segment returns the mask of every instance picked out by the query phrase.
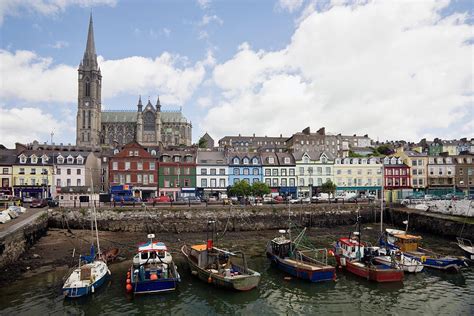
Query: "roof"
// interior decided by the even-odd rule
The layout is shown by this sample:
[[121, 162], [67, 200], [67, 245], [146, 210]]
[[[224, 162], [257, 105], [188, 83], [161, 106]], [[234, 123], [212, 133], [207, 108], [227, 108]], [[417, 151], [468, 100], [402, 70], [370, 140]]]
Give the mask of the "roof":
[[139, 252], [144, 252], [160, 250], [163, 251], [167, 251], [167, 249], [166, 245], [162, 242], [146, 242], [148, 243], [140, 244], [138, 248]]
[[217, 164], [227, 165], [227, 160], [223, 151], [198, 151], [197, 156], [197, 163], [200, 164], [216, 165]]
[[17, 158], [17, 155], [15, 150], [7, 149], [3, 149], [1, 150], [0, 151], [0, 165], [11, 165], [15, 163]]
[[420, 236], [418, 236], [406, 234], [397, 234], [393, 235], [393, 236], [399, 239], [408, 240], [420, 240], [423, 238]]
[[304, 150], [306, 151], [297, 151], [293, 153], [294, 159], [297, 160], [301, 160], [304, 154], [306, 153], [310, 156], [311, 160], [319, 160], [321, 155], [324, 153], [329, 160], [334, 160], [334, 155], [332, 154], [328, 151]]
[[138, 112], [134, 111], [102, 111], [101, 114], [101, 122], [104, 123], [119, 123], [132, 122], [136, 123], [137, 119], [137, 116]]
[[207, 249], [207, 245], [205, 244], [196, 244], [198, 245], [193, 245], [190, 247], [194, 250], [199, 251], [203, 251]]

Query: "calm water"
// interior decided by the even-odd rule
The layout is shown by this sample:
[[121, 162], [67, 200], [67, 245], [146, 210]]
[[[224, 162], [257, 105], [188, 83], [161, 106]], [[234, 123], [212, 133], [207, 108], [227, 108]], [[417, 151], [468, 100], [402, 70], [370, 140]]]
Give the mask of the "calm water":
[[[7, 287], [0, 289], [0, 310], [2, 315], [75, 315], [79, 314], [94, 315], [98, 314], [107, 315], [125, 314], [130, 315], [153, 315], [157, 314], [196, 315], [237, 314], [235, 315], [316, 314], [359, 315], [363, 314], [392, 315], [474, 315], [474, 269], [470, 268], [459, 274], [449, 274], [430, 270], [414, 275], [407, 275], [403, 284], [376, 284], [340, 271], [337, 272], [338, 281], [319, 284], [312, 284], [294, 279], [285, 282], [284, 274], [270, 266], [262, 253], [249, 258], [249, 265], [262, 273], [262, 280], [258, 288], [249, 292], [237, 293], [217, 289], [202, 282], [190, 274], [184, 262], [178, 261], [182, 279], [178, 292], [160, 295], [143, 296], [132, 298], [126, 295], [124, 288], [126, 271], [129, 266], [129, 261], [111, 265], [112, 279], [92, 296], [78, 300], [65, 300], [61, 294], [62, 279], [65, 271], [59, 270], [19, 281]], [[264, 245], [266, 240], [255, 242]]]

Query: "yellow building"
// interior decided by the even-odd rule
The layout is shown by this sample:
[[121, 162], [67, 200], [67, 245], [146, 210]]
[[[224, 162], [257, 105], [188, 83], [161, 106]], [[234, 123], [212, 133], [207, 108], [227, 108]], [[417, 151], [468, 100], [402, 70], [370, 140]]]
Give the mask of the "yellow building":
[[50, 190], [52, 182], [53, 167], [52, 158], [45, 154], [34, 151], [25, 151], [19, 155], [15, 163], [12, 167], [12, 178], [14, 194], [15, 196], [23, 198], [44, 198], [50, 196]]
[[428, 174], [427, 170], [428, 162], [428, 155], [425, 153], [421, 153], [414, 151], [404, 151], [403, 147], [399, 147], [394, 154], [394, 156], [400, 158], [402, 162], [409, 166], [410, 168], [411, 187], [413, 188], [414, 192], [424, 192], [428, 184]]
[[381, 189], [382, 181], [382, 165], [379, 158], [371, 157], [373, 158], [339, 158], [335, 159], [334, 170], [334, 180], [338, 191], [344, 191], [358, 193], [370, 193], [378, 196]]

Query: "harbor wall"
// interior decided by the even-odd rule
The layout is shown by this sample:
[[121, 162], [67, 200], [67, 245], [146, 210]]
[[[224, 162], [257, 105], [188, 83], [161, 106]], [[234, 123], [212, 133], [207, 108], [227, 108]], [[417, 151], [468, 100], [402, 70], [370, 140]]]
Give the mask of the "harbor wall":
[[6, 234], [2, 234], [0, 238], [0, 269], [10, 265], [14, 265], [19, 257], [26, 251], [39, 239], [46, 234], [48, 227], [48, 214], [45, 212], [32, 221]]

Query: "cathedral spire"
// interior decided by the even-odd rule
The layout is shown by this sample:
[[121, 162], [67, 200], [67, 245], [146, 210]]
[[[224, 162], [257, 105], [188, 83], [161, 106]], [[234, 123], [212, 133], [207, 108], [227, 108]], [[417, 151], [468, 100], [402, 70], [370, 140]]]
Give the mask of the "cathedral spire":
[[95, 45], [93, 27], [93, 23], [92, 14], [91, 12], [90, 17], [88, 33], [86, 48], [85, 53], [84, 51], [83, 65], [87, 67], [92, 67], [90, 68], [97, 69], [98, 67]]
[[142, 112], [142, 105], [141, 94], [139, 97], [138, 105], [137, 105], [139, 113], [140, 112]]
[[156, 106], [156, 107], [158, 111], [161, 111], [161, 105], [160, 100], [158, 95]]

